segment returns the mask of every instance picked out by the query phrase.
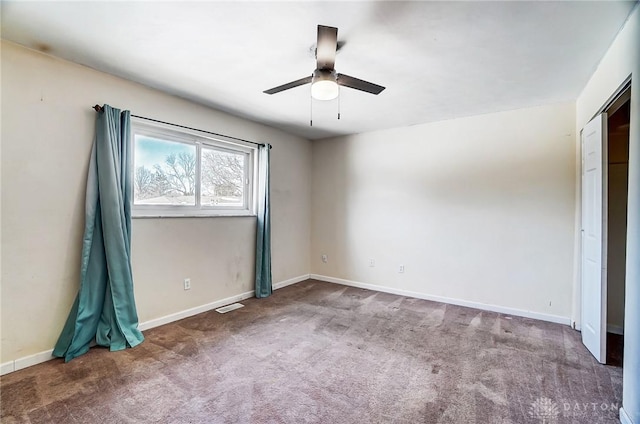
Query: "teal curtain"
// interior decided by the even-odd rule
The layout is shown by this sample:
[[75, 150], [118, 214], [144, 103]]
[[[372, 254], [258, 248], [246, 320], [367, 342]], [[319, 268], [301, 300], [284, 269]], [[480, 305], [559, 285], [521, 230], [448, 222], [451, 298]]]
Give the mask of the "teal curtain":
[[270, 193], [269, 170], [270, 152], [271, 146], [269, 144], [259, 146], [258, 151], [258, 188], [257, 221], [256, 265], [255, 297], [259, 298], [268, 297], [272, 292], [271, 253], [270, 205]]
[[92, 150], [86, 188], [85, 223], [81, 262], [81, 278], [79, 291], [53, 353], [56, 357], [63, 357], [66, 362], [87, 352], [92, 341], [113, 351], [136, 346], [145, 339], [138, 328], [138, 320], [134, 297], [132, 272], [130, 259], [132, 180], [131, 171], [132, 149], [130, 131], [130, 113], [104, 105], [102, 111], [97, 112], [96, 133]]

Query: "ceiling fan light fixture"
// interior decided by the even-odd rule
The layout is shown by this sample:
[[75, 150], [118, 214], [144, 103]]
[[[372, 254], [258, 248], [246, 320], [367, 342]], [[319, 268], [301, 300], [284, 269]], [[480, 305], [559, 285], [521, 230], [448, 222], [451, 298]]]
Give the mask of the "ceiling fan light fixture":
[[323, 70], [316, 70], [314, 73], [311, 88], [311, 94], [314, 99], [323, 101], [328, 100], [332, 100], [338, 97], [339, 93], [339, 87], [337, 83], [335, 71]]

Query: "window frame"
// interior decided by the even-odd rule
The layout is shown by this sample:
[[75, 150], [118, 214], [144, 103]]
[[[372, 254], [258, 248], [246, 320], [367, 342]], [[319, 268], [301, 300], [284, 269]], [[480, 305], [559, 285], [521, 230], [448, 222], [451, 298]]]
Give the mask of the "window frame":
[[[179, 128], [169, 125], [157, 123], [150, 123], [140, 119], [132, 118], [131, 125], [132, 160], [130, 170], [133, 185], [135, 182], [135, 176], [136, 162], [135, 158], [136, 144], [136, 135], [189, 145], [195, 147], [196, 161], [194, 183], [194, 191], [195, 205], [141, 205], [135, 203], [135, 187], [133, 187], [132, 202], [132, 218], [155, 218], [204, 217], [231, 216], [255, 216], [256, 195], [255, 190], [256, 184], [257, 154], [257, 146], [228, 139], [222, 136], [214, 136], [195, 130]], [[243, 203], [242, 207], [201, 205], [201, 181], [202, 151], [203, 147], [227, 153], [243, 154], [245, 158], [244, 175]]]

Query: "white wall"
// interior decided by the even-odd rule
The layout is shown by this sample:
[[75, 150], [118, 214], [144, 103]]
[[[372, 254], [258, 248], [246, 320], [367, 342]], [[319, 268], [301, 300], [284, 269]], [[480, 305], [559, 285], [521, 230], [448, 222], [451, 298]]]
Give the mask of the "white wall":
[[[485, 115], [317, 141], [313, 141], [312, 234], [311, 273], [395, 289], [529, 311], [567, 322], [571, 312], [575, 173], [575, 110], [573, 102]], [[405, 274], [398, 273], [399, 264], [406, 265]], [[328, 263], [322, 263], [321, 254], [328, 254]], [[369, 267], [369, 259], [375, 259], [375, 267]]]
[[[106, 103], [141, 115], [238, 137], [272, 144], [272, 219], [273, 277], [275, 282], [309, 274], [311, 144], [307, 140], [180, 99], [143, 86], [11, 44], [2, 42], [2, 332], [1, 363], [53, 348], [78, 288], [81, 241], [84, 222], [84, 192], [95, 119], [91, 105]], [[213, 218], [133, 219], [132, 255], [136, 298], [141, 322], [164, 316], [252, 290], [254, 274], [255, 219], [247, 217]], [[184, 292], [181, 280], [191, 277], [193, 289]]]
[[[623, 411], [620, 416], [625, 424], [631, 423], [640, 424], [640, 259], [640, 193], [640, 7], [636, 6], [634, 11], [601, 62], [576, 102], [576, 133], [606, 104], [607, 100], [630, 75], [632, 76], [631, 107], [631, 117], [629, 143], [629, 175], [628, 224], [625, 302], [625, 326], [623, 380]], [[574, 296], [575, 314], [576, 320], [580, 315], [579, 299], [580, 295], [579, 274], [576, 273]]]

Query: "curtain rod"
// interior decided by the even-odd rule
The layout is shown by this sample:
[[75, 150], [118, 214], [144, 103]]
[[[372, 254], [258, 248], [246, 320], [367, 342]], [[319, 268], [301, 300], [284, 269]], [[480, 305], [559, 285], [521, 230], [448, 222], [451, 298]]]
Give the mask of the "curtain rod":
[[[132, 114], [131, 116], [137, 118], [164, 124], [172, 126], [196, 131], [217, 136], [253, 144], [259, 146], [265, 146], [265, 143], [260, 143], [244, 139], [226, 135], [213, 132], [190, 127], [181, 125], [159, 120], [154, 119]], [[103, 109], [103, 107], [96, 104], [96, 105], [91, 108], [100, 113]]]

